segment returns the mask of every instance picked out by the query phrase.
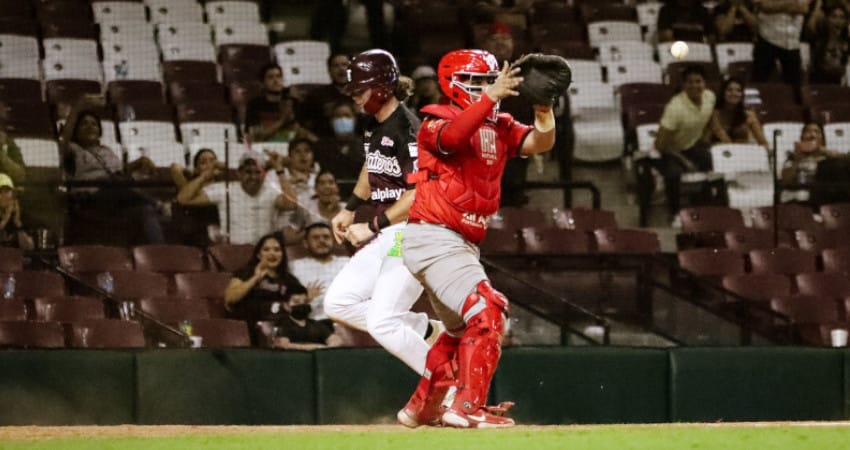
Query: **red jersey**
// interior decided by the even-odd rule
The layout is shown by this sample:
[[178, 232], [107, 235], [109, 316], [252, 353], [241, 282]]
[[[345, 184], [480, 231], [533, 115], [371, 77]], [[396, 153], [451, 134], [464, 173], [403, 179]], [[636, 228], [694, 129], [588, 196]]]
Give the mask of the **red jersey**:
[[461, 148], [441, 149], [438, 142], [441, 130], [463, 111], [456, 106], [446, 105], [430, 105], [422, 109], [429, 116], [424, 120], [417, 137], [419, 151], [418, 174], [414, 175], [416, 182], [416, 196], [409, 213], [409, 218], [425, 222], [444, 225], [460, 234], [473, 243], [479, 243], [484, 239], [490, 216], [498, 211], [500, 200], [500, 184], [506, 161], [510, 158], [518, 156], [524, 139], [533, 127], [517, 122], [510, 114], [499, 113], [496, 122], [484, 121]]

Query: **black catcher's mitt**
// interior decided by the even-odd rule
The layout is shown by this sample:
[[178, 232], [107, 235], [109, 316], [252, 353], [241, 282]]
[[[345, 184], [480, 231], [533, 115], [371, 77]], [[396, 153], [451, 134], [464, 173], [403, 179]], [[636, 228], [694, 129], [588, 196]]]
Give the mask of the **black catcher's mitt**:
[[555, 98], [565, 93], [571, 82], [571, 69], [566, 60], [560, 56], [537, 53], [524, 55], [513, 63], [512, 67], [519, 67], [522, 71], [518, 74], [524, 78], [523, 82], [516, 87], [519, 93], [533, 104], [544, 105], [551, 105]]

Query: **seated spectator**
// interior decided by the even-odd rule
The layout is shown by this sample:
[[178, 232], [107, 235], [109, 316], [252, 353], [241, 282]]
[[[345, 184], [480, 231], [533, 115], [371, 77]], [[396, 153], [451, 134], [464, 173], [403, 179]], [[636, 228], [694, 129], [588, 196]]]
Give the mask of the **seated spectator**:
[[306, 297], [307, 291], [304, 287], [288, 270], [287, 260], [280, 234], [274, 233], [261, 236], [255, 245], [251, 260], [246, 266], [234, 273], [225, 291], [225, 306], [230, 317], [252, 323], [261, 320], [279, 319], [284, 316], [283, 306], [294, 296], [299, 295]]
[[0, 174], [7, 174], [11, 180], [19, 185], [23, 184], [26, 179], [26, 167], [20, 149], [12, 138], [0, 129]]
[[705, 7], [697, 0], [665, 0], [664, 4], [659, 11], [657, 22], [657, 34], [658, 42], [667, 42], [676, 40], [695, 41], [701, 42], [709, 39], [713, 29], [711, 17]]
[[755, 113], [744, 106], [744, 84], [739, 79], [732, 77], [725, 80], [717, 97], [715, 108], [706, 131], [706, 139], [710, 144], [719, 143], [742, 143], [749, 144], [756, 143], [767, 148], [768, 144], [764, 136], [762, 127]]
[[648, 162], [660, 172], [664, 179], [669, 211], [672, 219], [678, 213], [681, 177], [684, 172], [708, 171], [712, 168], [711, 157], [708, 147], [702, 140], [704, 131], [713, 113], [715, 104], [715, 94], [705, 87], [705, 79], [702, 67], [694, 65], [686, 68], [683, 74], [684, 82], [682, 91], [671, 99], [664, 109], [654, 147], [661, 153], [661, 159], [653, 159]]
[[752, 42], [754, 36], [758, 28], [758, 20], [753, 12], [754, 8], [751, 0], [723, 0], [713, 9], [715, 33], [717, 42]]
[[437, 75], [434, 69], [431, 66], [423, 65], [418, 67], [412, 72], [411, 77], [414, 83], [414, 94], [408, 99], [407, 103], [408, 107], [419, 114], [421, 119], [424, 115], [419, 111], [424, 107], [431, 104], [439, 104], [443, 99], [442, 91], [439, 86]]
[[285, 159], [285, 167], [284, 171], [289, 181], [294, 188], [296, 192], [299, 205], [303, 205], [309, 202], [314, 193], [318, 168], [314, 158], [314, 153], [312, 144], [308, 139], [299, 138], [290, 142], [289, 151], [289, 157]]
[[815, 0], [815, 5], [811, 14], [807, 20], [804, 32], [804, 40], [810, 43], [811, 65], [809, 73], [809, 82], [813, 84], [840, 84], [844, 78], [850, 52], [850, 36], [848, 36], [848, 14], [844, 4], [836, 2], [823, 9], [821, 0]]
[[350, 63], [350, 58], [347, 54], [337, 53], [331, 55], [327, 61], [327, 71], [331, 80], [330, 84], [320, 86], [311, 90], [306, 97], [299, 112], [299, 116], [307, 128], [313, 131], [321, 138], [333, 136], [334, 131], [331, 127], [331, 119], [335, 106], [340, 103], [353, 104], [350, 96], [344, 94], [342, 90], [347, 82], [347, 70]]
[[354, 106], [350, 101], [337, 102], [332, 110], [330, 122], [334, 134], [330, 137], [322, 137], [315, 145], [315, 159], [323, 169], [331, 170], [339, 179], [356, 180], [362, 169], [365, 158], [365, 154], [362, 141], [359, 134], [355, 131], [357, 127], [357, 118]]
[[[124, 167], [121, 157], [110, 148], [101, 143], [102, 130], [100, 119], [93, 111], [104, 106], [105, 102], [102, 96], [85, 95], [76, 102], [69, 115], [60, 137], [60, 145], [65, 162], [65, 168], [73, 180], [82, 180], [125, 181], [129, 178], [138, 180], [148, 178], [154, 173], [155, 167], [154, 163], [146, 157], [141, 157]], [[141, 190], [122, 187], [104, 187], [97, 188], [79, 188], [72, 191], [75, 200], [81, 208], [94, 207], [104, 211], [126, 211], [131, 223], [141, 224], [146, 243], [165, 243], [157, 209], [158, 200]]]
[[318, 321], [309, 317], [311, 307], [307, 295], [299, 294], [290, 296], [289, 301], [282, 303], [287, 314], [275, 323], [274, 347], [291, 350], [311, 350], [341, 346], [343, 342], [341, 338], [334, 333], [334, 326], [332, 321]]
[[21, 250], [28, 251], [34, 249], [34, 244], [32, 238], [26, 233], [21, 220], [21, 208], [17, 198], [13, 181], [11, 177], [5, 174], [0, 173], [0, 246], [21, 248]]
[[[205, 246], [210, 243], [210, 233], [208, 227], [212, 225], [218, 225], [218, 211], [215, 205], [185, 206], [178, 203], [172, 209], [172, 221], [178, 235], [178, 242], [188, 245]], [[219, 176], [224, 169], [224, 164], [218, 160], [214, 151], [207, 148], [200, 148], [193, 157], [193, 168], [191, 172], [176, 163], [171, 165], [171, 175], [178, 192], [188, 184], [190, 179], [200, 177], [202, 173], [213, 170], [215, 178], [206, 181], [202, 187], [206, 186], [215, 181], [221, 181]]]
[[[262, 236], [272, 231], [274, 210], [294, 210], [297, 204], [295, 192], [283, 173], [282, 158], [273, 158], [272, 166], [279, 176], [279, 183], [266, 179], [265, 172], [266, 167], [264, 155], [251, 151], [246, 151], [240, 158], [238, 171], [239, 187], [228, 187], [225, 182], [208, 182], [216, 177], [217, 166], [213, 165], [183, 187], [176, 196], [180, 205], [197, 205], [214, 204], [218, 205], [219, 222], [224, 227], [231, 243], [240, 244], [255, 242]], [[229, 196], [229, 207], [226, 202]]]
[[820, 124], [812, 122], [806, 124], [801, 133], [800, 141], [796, 143], [794, 151], [789, 153], [782, 169], [781, 177], [783, 182], [806, 184], [813, 182], [820, 163], [825, 160], [833, 158], [846, 158], [846, 155], [836, 151], [826, 149], [823, 130]]
[[786, 83], [798, 86], [800, 82], [802, 67], [800, 51], [800, 39], [803, 28], [803, 19], [809, 8], [809, 0], [764, 0], [758, 3], [757, 13], [758, 25], [758, 31], [753, 53], [753, 69], [752, 82], [768, 82], [773, 73], [777, 60], [781, 66], [782, 80]]
[[296, 116], [296, 106], [295, 102], [283, 85], [283, 75], [281, 67], [273, 62], [263, 67], [260, 72], [260, 78], [263, 85], [263, 94], [249, 101], [246, 107], [246, 128], [252, 140], [256, 142], [287, 142], [299, 137], [317, 140], [316, 136], [298, 123]]
[[315, 195], [308, 201], [300, 205], [306, 210], [309, 215], [309, 223], [320, 222], [330, 223], [334, 216], [345, 206], [340, 200], [339, 189], [334, 173], [324, 170], [316, 176], [315, 191]]
[[339, 272], [351, 258], [344, 256], [333, 255], [334, 238], [330, 227], [326, 222], [318, 222], [310, 225], [306, 228], [303, 244], [307, 250], [308, 256], [294, 260], [290, 263], [292, 274], [307, 286], [310, 310], [309, 317], [315, 320], [327, 320], [328, 317], [323, 308], [324, 295], [327, 288]]

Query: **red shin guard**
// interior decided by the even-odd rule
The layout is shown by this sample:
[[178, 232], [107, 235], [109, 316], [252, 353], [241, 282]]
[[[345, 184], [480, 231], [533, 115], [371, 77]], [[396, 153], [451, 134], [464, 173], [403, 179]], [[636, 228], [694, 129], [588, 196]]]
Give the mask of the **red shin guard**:
[[451, 336], [447, 333], [442, 333], [435, 342], [427, 355], [425, 371], [415, 391], [403, 410], [417, 425], [402, 422], [407, 426], [414, 426], [432, 424], [438, 422], [440, 415], [440, 407], [450, 387], [456, 384], [454, 375], [459, 339]]

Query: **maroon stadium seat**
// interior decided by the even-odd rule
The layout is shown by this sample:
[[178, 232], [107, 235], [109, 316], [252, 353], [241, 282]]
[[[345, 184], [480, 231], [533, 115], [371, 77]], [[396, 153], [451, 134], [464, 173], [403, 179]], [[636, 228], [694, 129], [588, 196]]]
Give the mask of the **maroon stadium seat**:
[[20, 249], [9, 247], [0, 247], [0, 273], [11, 272], [23, 271], [23, 253]]
[[0, 300], [0, 321], [23, 321], [27, 320], [27, 307], [25, 301], [19, 298], [12, 298], [10, 299], [4, 299]]
[[574, 209], [559, 210], [553, 214], [553, 223], [557, 228], [587, 231], [591, 231], [602, 228], [617, 228], [618, 225], [613, 211], [582, 208], [572, 208]]
[[196, 272], [205, 270], [202, 251], [195, 247], [179, 245], [143, 245], [134, 247], [132, 251], [136, 267], [139, 270], [168, 273], [187, 272]]
[[728, 275], [723, 277], [722, 284], [724, 288], [737, 294], [749, 300], [761, 302], [767, 302], [776, 297], [782, 297], [791, 295], [792, 291], [792, 285], [791, 280], [788, 276], [777, 274], [739, 274], [737, 275]]
[[545, 228], [541, 229], [530, 227], [522, 229], [520, 234], [523, 241], [523, 249], [526, 254], [555, 254], [586, 253], [590, 252], [592, 248], [588, 234], [584, 231]]
[[606, 253], [656, 253], [661, 251], [660, 243], [657, 235], [653, 232], [645, 230], [633, 229], [624, 229], [610, 228], [608, 229], [599, 229], [594, 231], [598, 251]]
[[49, 322], [61, 322], [65, 323], [74, 322], [79, 322], [92, 319], [105, 319], [104, 304], [100, 299], [83, 297], [43, 297], [33, 299], [34, 313], [34, 319], [38, 321]]
[[251, 347], [250, 335], [247, 324], [243, 321], [223, 319], [199, 319], [192, 321], [193, 333], [195, 335], [203, 337], [203, 347], [211, 348], [234, 347]]
[[756, 250], [749, 252], [749, 258], [752, 263], [752, 273], [772, 273], [790, 275], [794, 275], [802, 273], [813, 272], [817, 271], [816, 260], [816, 254], [810, 251], [798, 249], [779, 247], [781, 248]]
[[797, 104], [797, 97], [792, 86], [784, 83], [774, 82], [765, 82], [763, 83], [749, 83], [746, 87], [758, 90], [762, 105], [774, 105], [778, 106], [793, 105]]
[[689, 271], [699, 276], [709, 276], [743, 274], [745, 271], [744, 260], [741, 254], [735, 251], [727, 249], [692, 249], [678, 252], [678, 261], [682, 269]]
[[182, 103], [177, 106], [177, 118], [180, 123], [189, 122], [204, 122], [227, 123], [232, 123], [234, 118], [233, 111], [230, 106], [222, 100], [219, 101], [203, 102], [197, 102], [197, 101]]
[[117, 247], [94, 245], [86, 245], [82, 246], [63, 246], [58, 249], [58, 255], [61, 266], [71, 272], [76, 273], [101, 272], [123, 270], [133, 270], [133, 265], [132, 260], [127, 249], [121, 247]]
[[810, 273], [798, 274], [795, 278], [799, 294], [833, 298], [850, 298], [850, 279], [841, 274], [835, 273]]
[[168, 277], [160, 273], [147, 271], [111, 271], [114, 286], [113, 295], [120, 299], [137, 299], [151, 297], [163, 297], [167, 295], [169, 286]]
[[0, 347], [15, 348], [61, 348], [65, 346], [63, 328], [59, 323], [49, 322], [7, 321], [9, 322], [0, 322]]
[[763, 104], [753, 108], [757, 115], [761, 123], [782, 122], [804, 122], [806, 117], [804, 108], [796, 105], [774, 104]]
[[92, 22], [50, 17], [51, 18], [45, 18], [40, 21], [40, 25], [42, 30], [43, 38], [68, 38], [77, 39], [98, 40], [98, 35], [97, 30]]
[[501, 226], [497, 223], [495, 218], [491, 217], [490, 227], [494, 228], [501, 228], [507, 230], [519, 230], [528, 227], [543, 227], [547, 225], [545, 214], [541, 210], [519, 207], [505, 207], [500, 209], [498, 214], [501, 218]]
[[828, 204], [820, 206], [820, 213], [822, 217], [825, 228], [830, 229], [839, 229], [847, 231], [850, 231], [850, 203], [838, 203], [836, 204]]
[[16, 19], [29, 20], [33, 18], [33, 11], [29, 2], [18, 0], [0, 0], [0, 16], [11, 19], [16, 18]]
[[223, 299], [225, 290], [232, 277], [230, 273], [224, 272], [190, 272], [188, 273], [178, 273], [174, 276], [177, 295], [185, 298], [196, 299]]
[[206, 302], [179, 298], [161, 297], [155, 298], [147, 298], [141, 299], [139, 303], [142, 310], [160, 321], [167, 323], [176, 324], [184, 320], [209, 319], [210, 313]]
[[801, 99], [803, 104], [808, 106], [834, 104], [846, 104], [846, 100], [850, 97], [850, 87], [830, 84], [818, 84], [814, 85], [806, 85], [801, 87]]
[[257, 62], [262, 61], [268, 63], [272, 61], [272, 57], [270, 47], [263, 45], [239, 44], [227, 44], [218, 46], [218, 50], [219, 62], [233, 62], [237, 63], [245, 61]]
[[[218, 82], [217, 68], [215, 63], [204, 61], [187, 61], [180, 60], [176, 61], [166, 61], [162, 63], [163, 77], [166, 84], [177, 81], [183, 81], [194, 80], [212, 82]], [[256, 72], [253, 77], [256, 79]]]
[[707, 231], [720, 232], [731, 230], [739, 229], [744, 227], [744, 222], [740, 210], [726, 207], [709, 206], [685, 208], [678, 212], [682, 222], [682, 230], [688, 232], [700, 232]]
[[191, 80], [189, 81], [177, 81], [173, 82], [168, 85], [168, 91], [169, 97], [173, 103], [177, 104], [190, 103], [226, 103], [226, 98], [224, 85], [218, 82], [200, 81]]
[[[774, 233], [769, 230], [764, 230], [748, 228], [741, 228], [724, 232], [725, 246], [730, 249], [743, 254], [758, 249], [767, 249], [774, 248]], [[786, 233], [780, 233], [780, 245], [787, 240]]]
[[72, 323], [66, 327], [67, 332], [68, 346], [76, 348], [145, 348], [145, 340], [141, 324], [135, 321], [111, 320], [89, 320], [84, 322]]
[[484, 240], [479, 246], [482, 254], [516, 254], [520, 252], [520, 243], [517, 230], [497, 229], [489, 229]]
[[771, 309], [786, 316], [790, 317], [795, 324], [810, 324], [833, 323], [838, 321], [838, 302], [833, 299], [827, 299], [815, 296], [799, 295], [794, 295], [790, 296], [782, 297], [772, 299], [770, 303]]
[[38, 102], [42, 101], [41, 82], [37, 80], [10, 78], [0, 79], [0, 101], [4, 102], [26, 102], [31, 101]]
[[91, 8], [74, 0], [48, 0], [35, 2], [37, 16], [40, 22], [61, 20], [92, 23], [93, 20], [91, 12]]
[[797, 245], [801, 249], [819, 252], [827, 248], [832, 248], [843, 245], [850, 245], [850, 236], [847, 230], [827, 230], [819, 227], [812, 230], [798, 230], [794, 233]]
[[141, 102], [148, 102], [163, 103], [165, 100], [163, 93], [163, 87], [161, 83], [157, 81], [145, 80], [119, 80], [108, 83], [107, 92], [109, 101], [113, 104], [131, 104]]
[[64, 280], [61, 275], [53, 272], [41, 271], [21, 271], [13, 273], [0, 274], [0, 286], [5, 286], [8, 281], [9, 277], [14, 276], [15, 280], [15, 292], [14, 297], [24, 299], [28, 299], [47, 296], [64, 296], [66, 292]]
[[842, 248], [826, 249], [822, 251], [822, 256], [825, 272], [835, 272], [850, 275], [850, 247], [840, 247]]
[[219, 271], [228, 272], [234, 272], [246, 266], [251, 261], [253, 250], [253, 246], [249, 244], [221, 244], [208, 247], [207, 251], [211, 258], [214, 265]]
[[[817, 226], [811, 209], [807, 207], [795, 204], [782, 204], [777, 206], [778, 213], [779, 217], [778, 224], [780, 230], [808, 230]], [[773, 215], [774, 207], [769, 206], [751, 209], [751, 215], [754, 228], [763, 229], [772, 229], [774, 222]]]
[[50, 80], [45, 83], [46, 93], [48, 102], [54, 104], [62, 102], [72, 104], [80, 97], [87, 94], [101, 94], [101, 83], [91, 80], [67, 79], [60, 80]]
[[823, 125], [835, 122], [850, 122], [850, 105], [844, 104], [825, 104], [821, 105], [814, 105], [809, 108], [810, 113], [809, 114], [811, 120], [820, 124]]

